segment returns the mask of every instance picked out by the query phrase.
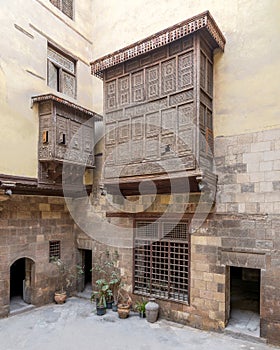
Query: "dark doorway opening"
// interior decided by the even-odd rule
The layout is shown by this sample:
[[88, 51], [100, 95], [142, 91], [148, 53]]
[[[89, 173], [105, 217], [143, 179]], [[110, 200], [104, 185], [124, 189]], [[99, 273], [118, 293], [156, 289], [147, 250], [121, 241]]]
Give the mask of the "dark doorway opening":
[[92, 266], [92, 251], [90, 250], [84, 250], [85, 254], [84, 263], [85, 283], [85, 285], [87, 284], [91, 284], [92, 282], [92, 270], [91, 272]]
[[91, 272], [92, 266], [92, 250], [84, 249], [80, 249], [79, 260], [82, 267], [83, 267], [84, 273], [85, 274], [81, 275], [78, 281], [78, 292], [82, 292], [86, 289], [87, 289], [91, 290], [92, 286], [92, 270]]
[[249, 310], [258, 313], [260, 312], [260, 269], [252, 269], [235, 267], [231, 267], [231, 310], [234, 309]]
[[25, 258], [21, 258], [13, 263], [10, 270], [10, 298], [14, 297], [19, 296], [23, 299], [23, 293], [24, 287], [23, 282], [25, 279]]
[[260, 337], [260, 295], [261, 275], [259, 269], [254, 269], [238, 267], [230, 267], [230, 316], [229, 323], [227, 328], [232, 331], [249, 334], [253, 336]]

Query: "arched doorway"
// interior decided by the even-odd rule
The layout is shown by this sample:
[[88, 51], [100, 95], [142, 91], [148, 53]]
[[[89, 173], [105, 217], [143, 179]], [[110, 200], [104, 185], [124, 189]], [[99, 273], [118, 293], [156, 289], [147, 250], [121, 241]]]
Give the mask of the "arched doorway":
[[32, 294], [32, 289], [34, 277], [34, 265], [35, 265], [34, 261], [28, 258], [20, 258], [13, 263], [10, 268], [10, 300], [19, 300], [23, 301], [27, 304], [31, 304]]

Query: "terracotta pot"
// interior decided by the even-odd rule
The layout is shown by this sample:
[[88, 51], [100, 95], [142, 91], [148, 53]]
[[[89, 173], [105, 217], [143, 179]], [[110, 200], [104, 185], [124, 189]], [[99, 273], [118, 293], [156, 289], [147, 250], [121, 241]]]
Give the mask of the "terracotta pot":
[[61, 304], [65, 303], [66, 299], [67, 299], [67, 295], [66, 292], [55, 292], [54, 299], [57, 304]]
[[119, 318], [125, 319], [126, 318], [129, 316], [130, 309], [130, 305], [128, 304], [118, 304], [118, 312]]

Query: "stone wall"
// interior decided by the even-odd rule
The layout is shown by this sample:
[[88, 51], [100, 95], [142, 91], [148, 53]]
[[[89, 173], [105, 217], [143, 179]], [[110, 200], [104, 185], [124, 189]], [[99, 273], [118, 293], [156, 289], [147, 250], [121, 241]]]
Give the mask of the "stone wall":
[[63, 198], [42, 196], [29, 196], [13, 195], [6, 201], [0, 203], [0, 271], [0, 316], [5, 316], [9, 314], [10, 294], [10, 266], [17, 260], [25, 257], [31, 259], [34, 263], [34, 275], [31, 281], [31, 304], [40, 305], [52, 302], [54, 292], [56, 288], [55, 267], [49, 263], [49, 240], [61, 240], [61, 259], [70, 267], [75, 266], [75, 259], [73, 223], [66, 206]]
[[266, 337], [270, 343], [280, 344], [279, 330], [280, 308], [278, 299], [280, 283], [277, 277], [280, 273], [280, 243], [279, 232], [280, 216], [279, 212], [280, 206], [280, 154], [279, 129], [275, 129], [229, 137], [218, 137], [215, 141], [215, 147], [216, 163], [218, 176], [217, 215], [211, 224], [210, 233], [221, 238], [221, 248], [219, 252], [219, 259], [222, 266], [237, 266], [261, 269], [261, 303], [260, 307], [261, 327], [261, 336]]

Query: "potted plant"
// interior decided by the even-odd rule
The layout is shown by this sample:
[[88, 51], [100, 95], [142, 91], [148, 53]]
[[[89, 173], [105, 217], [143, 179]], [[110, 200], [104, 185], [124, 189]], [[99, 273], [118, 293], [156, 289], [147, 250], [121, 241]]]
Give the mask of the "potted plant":
[[142, 300], [137, 301], [135, 304], [135, 310], [139, 313], [139, 317], [144, 318], [146, 317], [145, 310], [146, 304], [149, 302], [147, 301], [142, 298]]
[[[58, 288], [55, 292], [54, 295], [54, 299], [57, 304], [64, 304], [67, 298], [67, 291], [69, 291], [69, 289], [73, 284], [76, 279], [77, 276], [79, 276], [84, 273], [83, 268], [78, 265], [73, 266], [75, 267], [70, 268], [60, 259], [56, 257], [52, 257], [51, 259], [51, 263], [53, 263], [57, 270], [57, 275], [56, 273], [57, 280], [57, 284]], [[72, 271], [75, 269], [77, 271]]]
[[121, 283], [121, 277], [120, 270], [117, 265], [118, 265], [119, 255], [117, 251], [111, 252], [107, 248], [107, 250], [101, 252], [93, 266], [92, 270], [95, 271], [98, 278], [97, 281], [100, 279], [106, 281], [112, 294], [107, 295], [107, 299], [106, 302], [107, 308], [111, 308], [115, 311], [117, 311], [118, 295], [118, 291], [120, 287]]
[[96, 305], [97, 315], [101, 316], [105, 314], [106, 313], [107, 301], [108, 297], [112, 297], [112, 291], [111, 291], [108, 283], [103, 279], [100, 279], [96, 281], [96, 288], [97, 290], [92, 293], [91, 299], [92, 303], [95, 299]]
[[118, 310], [117, 308], [119, 318], [121, 318], [123, 319], [128, 317], [130, 312], [132, 301], [127, 291], [126, 291], [122, 289], [118, 291], [118, 300], [120, 301], [118, 304]]

